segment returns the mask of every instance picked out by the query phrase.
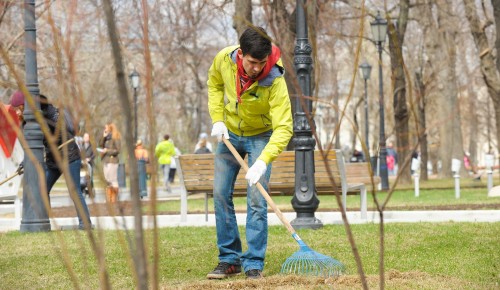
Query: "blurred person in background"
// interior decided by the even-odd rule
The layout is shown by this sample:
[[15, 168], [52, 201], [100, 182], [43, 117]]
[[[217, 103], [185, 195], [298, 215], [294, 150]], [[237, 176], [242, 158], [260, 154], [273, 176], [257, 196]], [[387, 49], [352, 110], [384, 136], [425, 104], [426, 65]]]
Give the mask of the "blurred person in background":
[[137, 140], [134, 153], [135, 153], [135, 157], [138, 165], [139, 189], [140, 198], [142, 199], [143, 197], [147, 196], [147, 181], [146, 164], [149, 163], [149, 156], [148, 151], [144, 148], [142, 140], [138, 139], [140, 140]]
[[209, 141], [208, 140], [208, 135], [205, 133], [200, 133], [198, 141], [193, 152], [196, 152], [202, 145], [202, 144], [211, 152], [213, 152], [213, 147], [211, 142]]
[[[82, 161], [80, 151], [75, 139], [77, 129], [72, 115], [68, 109], [60, 109], [51, 104], [46, 96], [40, 94], [39, 98], [41, 111], [43, 116], [43, 120], [48, 127], [51, 135], [55, 137], [55, 144], [60, 151], [54, 152], [50, 149], [50, 145], [46, 135], [43, 141], [45, 152], [45, 170], [47, 191], [48, 195], [57, 181], [62, 174], [62, 170], [58, 165], [56, 161], [56, 154], [60, 154], [63, 161], [67, 160], [67, 164], [63, 164], [69, 172], [72, 181], [75, 187], [76, 195], [70, 191], [70, 196], [72, 199], [76, 209], [79, 223], [78, 228], [83, 229], [92, 227], [89, 210], [84, 196], [81, 190], [80, 181], [80, 169]], [[19, 91], [13, 94], [10, 103], [15, 108], [18, 113], [20, 120], [24, 120], [23, 116], [24, 110], [24, 95]]]
[[118, 175], [119, 156], [121, 148], [121, 136], [115, 124], [110, 122], [104, 126], [103, 134], [99, 144], [100, 148], [98, 148], [102, 162], [104, 176], [107, 184], [106, 189], [106, 198], [107, 202], [114, 203], [117, 201], [119, 192]]
[[199, 145], [198, 149], [193, 153], [197, 154], [205, 154], [212, 153], [212, 152], [207, 146], [207, 140], [202, 140], [196, 145]]
[[171, 189], [169, 180], [170, 168], [172, 158], [175, 154], [175, 147], [171, 140], [169, 135], [165, 133], [163, 141], [159, 142], [155, 148], [155, 155], [158, 159], [158, 163], [159, 163], [162, 169], [163, 173], [165, 189], [167, 192], [171, 193]]
[[176, 147], [174, 145], [175, 155], [172, 157], [171, 162], [169, 174], [169, 181], [170, 183], [174, 183], [176, 171], [176, 159], [175, 157], [182, 155], [181, 151]]

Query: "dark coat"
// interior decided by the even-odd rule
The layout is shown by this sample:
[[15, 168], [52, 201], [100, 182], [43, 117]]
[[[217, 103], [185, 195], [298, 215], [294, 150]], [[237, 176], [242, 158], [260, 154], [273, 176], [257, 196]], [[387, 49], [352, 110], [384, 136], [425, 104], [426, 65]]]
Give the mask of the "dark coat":
[[86, 156], [84, 157], [89, 159], [89, 162], [88, 162], [93, 168], [94, 166], [94, 161], [95, 155], [91, 144], [90, 143], [86, 144], [84, 142], [83, 146], [83, 150], [85, 155]]
[[103, 163], [114, 163], [118, 164], [119, 162], [118, 154], [119, 155], [121, 148], [121, 144], [120, 140], [118, 140], [112, 139], [111, 133], [107, 135], [100, 140], [99, 144], [101, 148], [106, 148], [107, 152], [105, 153], [101, 153], [101, 159]]
[[[44, 104], [41, 108], [45, 122], [48, 126], [50, 131], [53, 135], [57, 134], [57, 140], [56, 145], [59, 146], [66, 142], [67, 140], [74, 139], [75, 135], [74, 121], [69, 111], [63, 109], [63, 119], [60, 120], [60, 110], [51, 104]], [[63, 159], [67, 157], [69, 163], [70, 163], [81, 158], [79, 148], [76, 142], [74, 141], [64, 146], [67, 148], [61, 148], [60, 151], [63, 155]], [[58, 168], [53, 154], [50, 149], [46, 138], [44, 138], [45, 154], [45, 161], [48, 168]], [[65, 131], [61, 130], [62, 126]], [[65, 155], [67, 151], [67, 156]]]

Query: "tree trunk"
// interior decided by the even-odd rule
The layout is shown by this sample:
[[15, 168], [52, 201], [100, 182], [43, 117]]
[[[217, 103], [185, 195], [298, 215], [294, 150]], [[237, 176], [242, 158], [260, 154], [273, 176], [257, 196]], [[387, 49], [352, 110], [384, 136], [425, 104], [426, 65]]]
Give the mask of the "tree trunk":
[[[121, 109], [127, 120], [126, 127], [125, 138], [129, 164], [136, 164], [134, 152], [131, 121], [132, 119], [130, 102], [129, 101], [125, 77], [122, 53], [120, 47], [119, 35], [117, 30], [114, 12], [111, 0], [105, 0], [103, 4], [108, 28], [108, 32], [112, 48], [114, 63], [118, 86], [118, 95], [120, 99]], [[138, 192], [139, 192], [137, 166], [130, 166], [130, 186], [132, 199], [132, 203], [134, 208], [134, 238], [129, 238], [129, 247], [134, 267], [135, 275], [137, 278], [135, 288], [143, 290], [148, 289], [148, 266], [145, 248], [142, 213], [141, 204]]]
[[[462, 102], [467, 108], [465, 117], [462, 125], [463, 131], [467, 136], [464, 140], [464, 145], [468, 140], [468, 145], [466, 149], [469, 152], [464, 152], [469, 158], [471, 168], [470, 169], [474, 174], [477, 173], [477, 155], [478, 147], [479, 119], [477, 108], [478, 96], [474, 90], [474, 79], [476, 76], [471, 68], [469, 67], [468, 62], [462, 62], [462, 69], [465, 73], [465, 84], [462, 85], [467, 88], [467, 97], [466, 101]], [[461, 57], [459, 58], [465, 58], [468, 53], [465, 46], [458, 46]]]
[[429, 159], [428, 155], [426, 119], [426, 113], [425, 109], [426, 103], [426, 91], [425, 85], [422, 79], [422, 72], [416, 72], [415, 75], [416, 101], [418, 105], [418, 113], [417, 117], [418, 127], [418, 137], [420, 149], [421, 164], [420, 165], [420, 180], [428, 180], [427, 164]]
[[[463, 150], [462, 137], [460, 125], [460, 114], [457, 99], [458, 91], [456, 83], [455, 69], [456, 57], [454, 37], [453, 20], [447, 11], [452, 11], [445, 1], [438, 0], [433, 3], [428, 3], [426, 6], [422, 7], [424, 16], [422, 20], [425, 24], [425, 46], [428, 53], [428, 65], [436, 83], [436, 89], [429, 93], [429, 99], [435, 99], [439, 111], [437, 123], [439, 124], [439, 157], [442, 167], [439, 173], [439, 177], [452, 177], [451, 164], [451, 160], [454, 158], [462, 160]], [[438, 12], [437, 17], [437, 21], [434, 20], [432, 8], [435, 4], [440, 6], [436, 9]]]
[[450, 77], [449, 66], [445, 65], [449, 61], [446, 46], [442, 39], [445, 37], [446, 32], [438, 32], [443, 28], [438, 25], [436, 25], [434, 45], [436, 54], [434, 55], [435, 59], [434, 60], [438, 87], [436, 96], [437, 104], [443, 114], [438, 116], [439, 120], [438, 123], [442, 124], [439, 128], [439, 132], [440, 140], [438, 148], [438, 158], [441, 162], [441, 171], [437, 172], [439, 177], [452, 177], [453, 174], [451, 170], [452, 151], [450, 149], [452, 145], [452, 126], [450, 121], [454, 110], [455, 104], [450, 97], [452, 95], [450, 85]]
[[[287, 12], [285, 0], [277, 0], [273, 1], [262, 1], [264, 11], [271, 25], [270, 29], [271, 29], [275, 37], [274, 42], [277, 44], [281, 51], [281, 58], [286, 71], [285, 76], [292, 107], [292, 112], [295, 112], [295, 102], [294, 97], [296, 94], [295, 83], [294, 60], [293, 62], [296, 33], [296, 20], [295, 9], [292, 14]], [[286, 150], [294, 150], [293, 144], [290, 140]]]
[[[492, 50], [489, 46], [487, 36], [484, 30], [486, 26], [482, 26], [481, 27], [474, 0], [464, 0], [465, 9], [465, 13], [470, 25], [471, 32], [479, 54], [481, 70], [484, 79], [487, 86], [490, 97], [494, 105], [497, 144], [500, 144], [500, 77], [499, 79], [500, 64], [498, 58], [496, 60]], [[500, 47], [499, 33], [500, 19], [500, 0], [492, 0], [492, 4], [494, 8], [494, 13], [497, 30], [497, 34], [495, 43], [498, 55]]]
[[236, 31], [239, 37], [243, 33], [245, 29], [252, 25], [252, 1], [246, 0], [235, 0], [235, 13], [233, 17], [233, 27]]
[[398, 25], [396, 27], [392, 21], [388, 23], [389, 44], [391, 63], [391, 68], [393, 83], [393, 103], [395, 123], [395, 132], [397, 143], [397, 150], [399, 167], [398, 174], [400, 177], [399, 181], [406, 184], [411, 182], [410, 170], [402, 167], [403, 163], [411, 154], [409, 143], [409, 115], [406, 98], [406, 80], [404, 70], [404, 61], [402, 52], [402, 48], [408, 20], [409, 4], [409, 0], [400, 0], [399, 9]]
[[[470, 155], [470, 163], [473, 174], [477, 173], [477, 152], [478, 130], [478, 117], [477, 113], [476, 104], [478, 99], [476, 95], [471, 86], [469, 86], [467, 92], [468, 90], [468, 101], [469, 107], [468, 111], [470, 116], [469, 125], [469, 144], [468, 148]], [[468, 75], [472, 75], [469, 71]]]
[[[358, 137], [361, 143], [363, 143], [364, 138], [360, 136], [363, 134], [363, 130], [360, 130], [358, 118], [359, 115], [363, 116], [363, 113], [362, 113], [358, 115], [358, 111], [363, 107], [360, 105], [364, 104], [364, 97], [362, 97], [358, 99], [358, 101], [352, 106], [353, 116], [353, 127], [351, 131], [351, 144], [352, 152], [356, 151], [355, 150], [363, 152], [363, 147], [357, 148], [356, 146]], [[365, 161], [367, 161], [367, 156], [365, 153]], [[337, 147], [336, 147], [336, 149], [341, 149]], [[352, 157], [352, 155], [348, 157]]]
[[497, 52], [496, 63], [496, 67], [499, 72], [500, 70], [500, 57], [498, 54], [500, 51], [500, 4], [500, 0], [491, 0], [491, 3], [493, 7], [493, 13], [495, 25], [496, 36], [495, 43], [495, 47]]

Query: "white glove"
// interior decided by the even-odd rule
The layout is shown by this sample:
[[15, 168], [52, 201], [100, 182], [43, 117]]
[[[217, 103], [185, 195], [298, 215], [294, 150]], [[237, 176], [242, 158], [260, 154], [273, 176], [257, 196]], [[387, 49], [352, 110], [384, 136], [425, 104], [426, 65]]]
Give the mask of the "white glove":
[[248, 182], [250, 186], [254, 185], [258, 182], [262, 175], [264, 175], [267, 169], [267, 164], [263, 161], [259, 159], [249, 168], [249, 169], [245, 176], [245, 178]]
[[227, 128], [223, 121], [218, 121], [213, 124], [212, 133], [211, 131], [211, 136], [216, 136], [219, 142], [223, 141], [222, 140], [222, 136], [224, 136], [224, 138], [229, 139], [228, 129]]

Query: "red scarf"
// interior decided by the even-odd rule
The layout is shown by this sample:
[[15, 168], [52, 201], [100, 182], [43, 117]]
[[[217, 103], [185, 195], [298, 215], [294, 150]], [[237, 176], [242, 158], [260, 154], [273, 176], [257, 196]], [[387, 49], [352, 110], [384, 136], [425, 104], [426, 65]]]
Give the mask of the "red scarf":
[[280, 51], [278, 47], [272, 45], [272, 51], [268, 58], [267, 62], [265, 66], [259, 75], [254, 79], [250, 78], [246, 73], [243, 67], [242, 60], [238, 53], [236, 56], [237, 71], [236, 74], [236, 87], [237, 97], [238, 103], [242, 104], [241, 96], [254, 82], [260, 80], [264, 78], [268, 75], [272, 68], [280, 58]]

